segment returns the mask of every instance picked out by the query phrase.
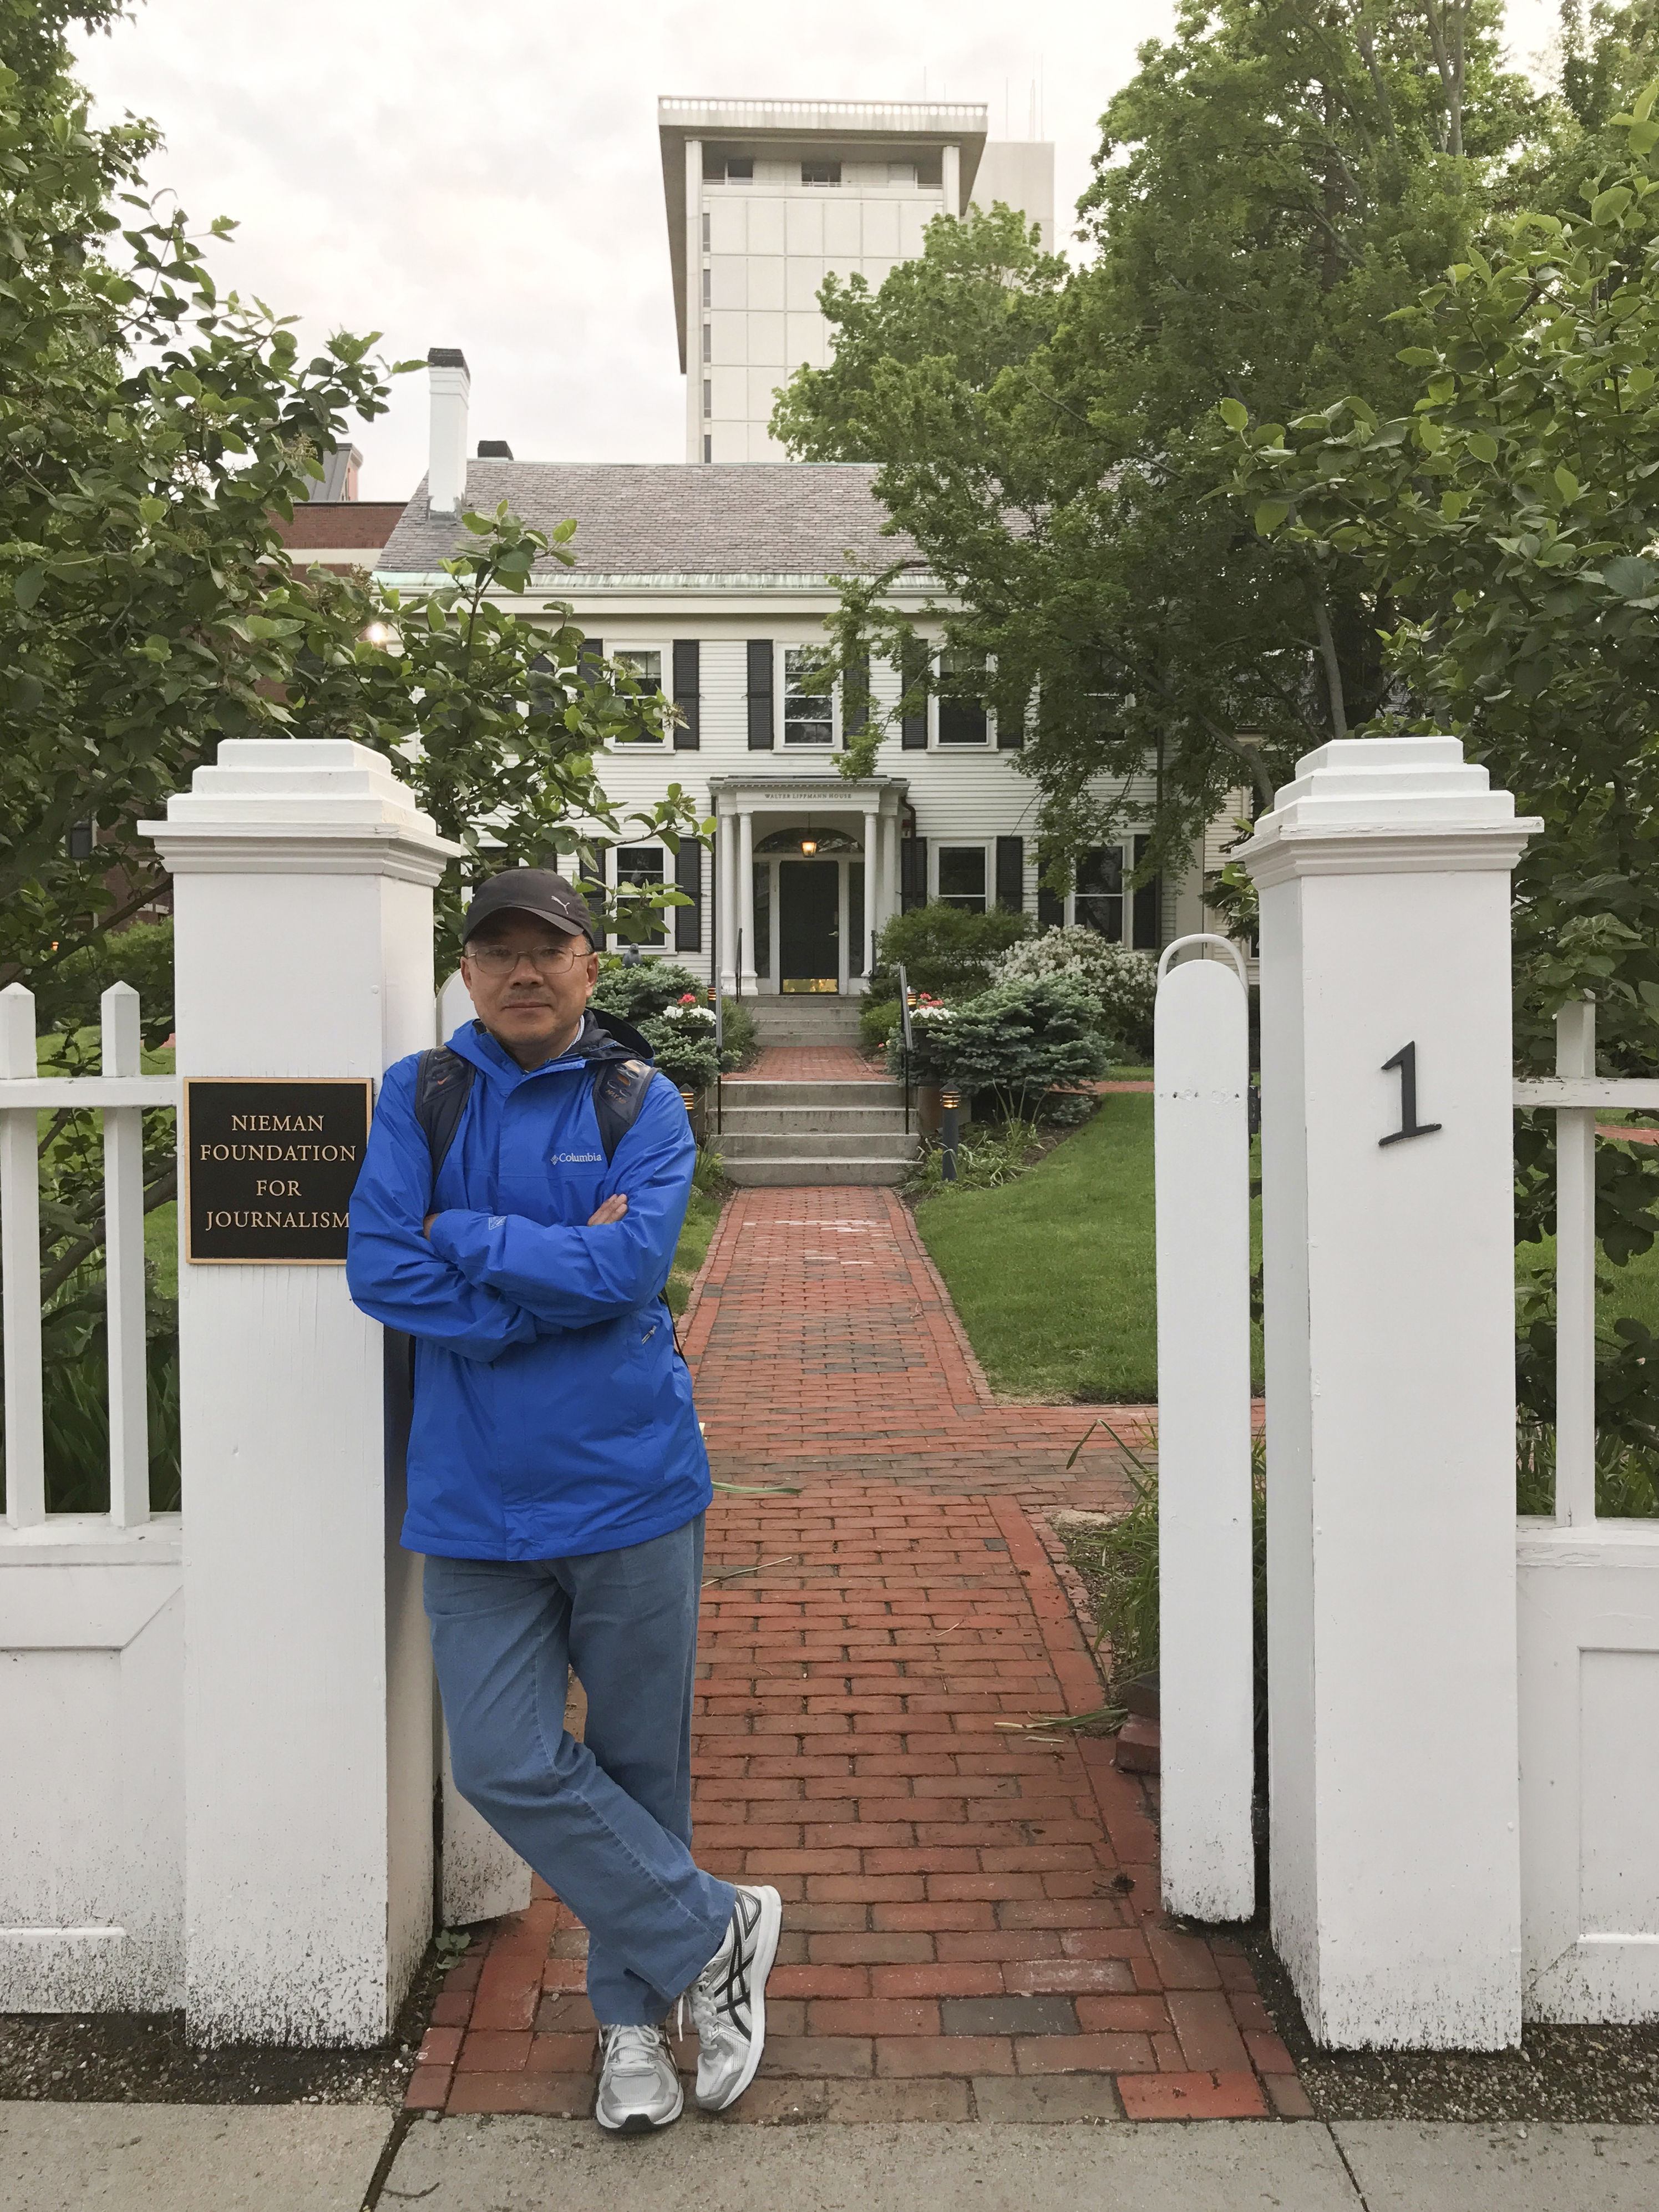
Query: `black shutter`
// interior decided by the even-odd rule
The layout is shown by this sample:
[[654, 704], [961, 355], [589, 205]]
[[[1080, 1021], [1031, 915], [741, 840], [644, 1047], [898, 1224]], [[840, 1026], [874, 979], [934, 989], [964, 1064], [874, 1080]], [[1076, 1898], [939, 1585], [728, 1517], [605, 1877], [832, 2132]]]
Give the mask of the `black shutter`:
[[901, 910], [907, 913], [927, 904], [927, 840], [914, 836], [901, 840]]
[[[1160, 939], [1161, 878], [1156, 876], [1133, 891], [1132, 905], [1132, 947], [1139, 950], [1158, 950]], [[1137, 869], [1143, 861], [1151, 842], [1150, 834], [1140, 834], [1134, 838], [1134, 860]]]
[[578, 672], [583, 680], [590, 682], [598, 681], [599, 672], [596, 664], [603, 659], [605, 651], [603, 641], [598, 638], [584, 635], [579, 655]]
[[674, 908], [675, 950], [681, 952], [700, 952], [702, 948], [702, 846], [699, 840], [683, 836], [675, 865], [675, 887], [693, 901], [692, 905]]
[[1037, 919], [1041, 928], [1063, 926], [1065, 918], [1063, 896], [1048, 889], [1042, 878], [1050, 862], [1052, 856], [1049, 851], [1040, 844], [1038, 854], [1039, 883], [1037, 899]]
[[[842, 730], [843, 745], [864, 735], [870, 725], [870, 663], [868, 653], [862, 653], [849, 659], [842, 689], [843, 702]], [[864, 704], [855, 708], [848, 703], [848, 690], [855, 690], [863, 695]]]
[[998, 715], [996, 744], [998, 750], [1023, 750], [1025, 731], [1025, 716], [1023, 708], [1019, 711], [1000, 712]]
[[674, 729], [675, 750], [697, 750], [700, 746], [700, 644], [698, 640], [675, 640], [672, 644], [672, 699], [685, 720]]
[[772, 640], [748, 640], [747, 644], [747, 725], [749, 750], [774, 750], [774, 650]]
[[1016, 912], [1024, 911], [1024, 838], [1018, 836], [999, 836], [995, 846], [995, 887], [996, 902], [999, 907]]
[[[923, 681], [927, 669], [927, 648], [918, 641], [914, 641], [904, 648], [901, 665], [901, 681], [907, 694]], [[919, 713], [906, 713], [902, 720], [902, 749], [925, 749], [927, 744], [927, 700], [923, 697]]]

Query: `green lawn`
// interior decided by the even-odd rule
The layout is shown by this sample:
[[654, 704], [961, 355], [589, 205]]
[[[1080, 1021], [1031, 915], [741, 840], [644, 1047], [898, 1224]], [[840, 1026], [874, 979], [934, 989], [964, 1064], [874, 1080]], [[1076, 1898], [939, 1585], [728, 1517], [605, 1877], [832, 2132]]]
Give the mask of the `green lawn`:
[[[1105, 1096], [1094, 1119], [1023, 1177], [996, 1188], [944, 1193], [918, 1206], [917, 1223], [994, 1388], [1012, 1396], [1094, 1402], [1149, 1402], [1156, 1397], [1155, 1277], [1152, 1151], [1153, 1100], [1148, 1094]], [[1638, 1318], [1659, 1334], [1659, 1245], [1621, 1270], [1606, 1268], [1598, 1314], [1604, 1331], [1621, 1314]], [[1529, 1270], [1553, 1270], [1553, 1240], [1518, 1251], [1516, 1262]], [[1261, 1389], [1261, 1333], [1252, 1332], [1255, 1388]]]
[[691, 1284], [706, 1255], [722, 1208], [723, 1200], [708, 1196], [694, 1187], [665, 1295], [672, 1314], [678, 1316], [685, 1311]]

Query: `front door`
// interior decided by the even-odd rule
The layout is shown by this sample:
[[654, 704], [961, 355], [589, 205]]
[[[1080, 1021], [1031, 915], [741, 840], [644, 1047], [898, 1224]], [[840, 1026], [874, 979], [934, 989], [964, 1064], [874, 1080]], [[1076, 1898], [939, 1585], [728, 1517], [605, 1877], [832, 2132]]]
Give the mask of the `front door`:
[[787, 860], [779, 862], [779, 902], [780, 983], [782, 993], [836, 993], [839, 987], [839, 866], [833, 860]]

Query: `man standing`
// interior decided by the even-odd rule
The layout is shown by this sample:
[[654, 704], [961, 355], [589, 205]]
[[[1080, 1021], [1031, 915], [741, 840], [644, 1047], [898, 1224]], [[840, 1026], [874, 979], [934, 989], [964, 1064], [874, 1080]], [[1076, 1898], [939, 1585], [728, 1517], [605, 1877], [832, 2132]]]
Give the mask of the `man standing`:
[[[441, 1054], [406, 1058], [386, 1073], [352, 1207], [348, 1281], [360, 1309], [414, 1339], [414, 1404], [403, 1544], [425, 1554], [424, 1591], [457, 1786], [496, 1831], [560, 1893], [589, 1931], [587, 1984], [604, 2045], [595, 2117], [607, 2130], [643, 2133], [678, 2118], [684, 2096], [660, 2021], [687, 1986], [700, 2042], [696, 2101], [717, 2112], [752, 2081], [764, 2043], [764, 1987], [777, 1948], [781, 1903], [771, 1887], [735, 1887], [700, 1870], [691, 1856], [690, 1741], [704, 1512], [713, 1495], [688, 1375], [662, 1295], [687, 1206], [696, 1148], [678, 1091], [643, 1067], [649, 1049], [629, 1027], [587, 1008], [599, 972], [591, 915], [580, 895], [555, 872], [517, 868], [481, 885], [465, 915], [461, 973], [477, 1013]], [[588, 1698], [585, 1742], [575, 1742], [562, 1724], [572, 1667]]]

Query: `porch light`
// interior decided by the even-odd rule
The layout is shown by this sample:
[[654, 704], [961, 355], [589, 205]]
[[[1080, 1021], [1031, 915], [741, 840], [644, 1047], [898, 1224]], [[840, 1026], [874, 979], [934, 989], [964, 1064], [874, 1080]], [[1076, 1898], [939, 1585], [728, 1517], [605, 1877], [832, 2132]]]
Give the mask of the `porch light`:
[[816, 854], [817, 848], [817, 838], [808, 836], [801, 838], [800, 851], [804, 856], [811, 856]]

